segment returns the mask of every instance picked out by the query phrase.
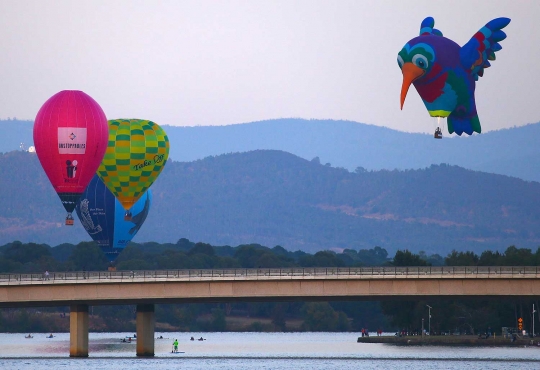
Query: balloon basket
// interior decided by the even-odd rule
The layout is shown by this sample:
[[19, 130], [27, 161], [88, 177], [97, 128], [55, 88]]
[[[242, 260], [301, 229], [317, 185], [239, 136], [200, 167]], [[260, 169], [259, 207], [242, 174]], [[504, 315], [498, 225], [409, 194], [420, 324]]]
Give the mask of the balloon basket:
[[115, 266], [109, 266], [108, 269], [109, 272], [113, 272], [117, 271]]
[[74, 225], [74, 219], [72, 218], [66, 218], [65, 223], [65, 225], [72, 226]]
[[132, 221], [132, 216], [131, 212], [126, 212], [124, 216], [124, 221]]

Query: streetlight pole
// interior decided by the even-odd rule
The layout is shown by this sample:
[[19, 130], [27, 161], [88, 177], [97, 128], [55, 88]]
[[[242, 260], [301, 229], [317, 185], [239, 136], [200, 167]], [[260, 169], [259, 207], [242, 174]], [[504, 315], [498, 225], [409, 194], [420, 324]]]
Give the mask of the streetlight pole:
[[430, 336], [431, 334], [431, 324], [430, 326], [431, 318], [431, 311], [432, 307], [428, 305], [426, 305], [428, 308], [428, 332]]
[[534, 303], [531, 305], [533, 306], [532, 313], [532, 333], [533, 337], [535, 336], [534, 323], [535, 315], [536, 309], [535, 311]]

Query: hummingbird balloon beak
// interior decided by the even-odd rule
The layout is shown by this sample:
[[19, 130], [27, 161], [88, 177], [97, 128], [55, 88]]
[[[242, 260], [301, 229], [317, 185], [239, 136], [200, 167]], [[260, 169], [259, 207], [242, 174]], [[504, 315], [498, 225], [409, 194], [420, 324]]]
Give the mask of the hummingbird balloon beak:
[[401, 92], [401, 96], [400, 100], [401, 104], [401, 109], [403, 109], [404, 102], [409, 88], [412, 82], [413, 82], [424, 74], [424, 70], [418, 67], [412, 63], [409, 62], [404, 64], [402, 68], [403, 78], [403, 82]]

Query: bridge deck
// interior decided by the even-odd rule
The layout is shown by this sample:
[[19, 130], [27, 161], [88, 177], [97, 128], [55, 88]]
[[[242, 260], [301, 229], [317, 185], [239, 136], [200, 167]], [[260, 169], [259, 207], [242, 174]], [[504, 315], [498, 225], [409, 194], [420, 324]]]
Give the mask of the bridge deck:
[[289, 300], [325, 300], [401, 298], [406, 299], [417, 297], [483, 297], [540, 296], [540, 275], [537, 267], [376, 267], [372, 268], [315, 268], [183, 270], [96, 272], [73, 272], [51, 273], [48, 278], [41, 274], [0, 274], [0, 306], [6, 307], [29, 306], [45, 306], [117, 304], [142, 304], [188, 302], [218, 302], [268, 300], [280, 301]]
[[27, 274], [0, 274], [0, 286], [6, 285], [63, 284], [100, 284], [128, 282], [170, 282], [193, 281], [234, 281], [257, 280], [343, 280], [412, 279], [529, 279], [540, 278], [540, 268], [535, 266], [512, 267], [508, 266], [500, 267], [363, 267], [341, 268], [298, 268], [230, 269], [205, 269], [120, 271], [60, 272], [50, 273], [48, 277], [41, 273]]

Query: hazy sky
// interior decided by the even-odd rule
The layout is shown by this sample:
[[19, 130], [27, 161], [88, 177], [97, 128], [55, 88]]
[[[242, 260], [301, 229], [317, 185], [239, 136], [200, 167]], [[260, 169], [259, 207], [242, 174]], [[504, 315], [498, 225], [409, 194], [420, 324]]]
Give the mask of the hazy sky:
[[64, 89], [84, 90], [100, 103], [108, 118], [142, 118], [169, 125], [221, 125], [287, 117], [352, 120], [413, 132], [432, 132], [432, 121], [415, 90], [410, 90], [403, 112], [398, 108], [402, 74], [396, 63], [397, 53], [408, 40], [418, 35], [420, 23], [426, 16], [433, 16], [439, 30], [462, 46], [479, 29], [492, 18], [506, 16], [513, 20], [505, 30], [508, 35], [496, 60], [476, 85], [477, 108], [484, 131], [540, 121], [540, 0], [488, 0], [438, 1], [434, 0], [280, 1], [162, 1], [0, 0], [0, 118], [34, 119], [41, 105], [53, 94]]

